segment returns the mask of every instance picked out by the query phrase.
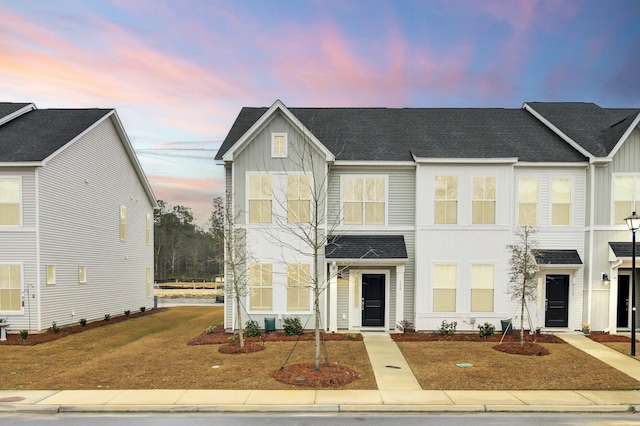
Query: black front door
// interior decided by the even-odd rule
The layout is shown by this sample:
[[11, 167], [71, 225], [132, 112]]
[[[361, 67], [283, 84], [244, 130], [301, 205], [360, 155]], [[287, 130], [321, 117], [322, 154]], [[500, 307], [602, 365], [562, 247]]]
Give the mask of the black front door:
[[617, 324], [616, 324], [618, 328], [629, 328], [629, 304], [630, 276], [626, 275], [618, 275], [618, 285], [617, 308]]
[[362, 274], [362, 326], [384, 326], [385, 298], [385, 274]]
[[545, 322], [545, 327], [568, 327], [568, 309], [569, 287], [569, 275], [546, 275], [546, 298], [545, 303], [546, 307]]

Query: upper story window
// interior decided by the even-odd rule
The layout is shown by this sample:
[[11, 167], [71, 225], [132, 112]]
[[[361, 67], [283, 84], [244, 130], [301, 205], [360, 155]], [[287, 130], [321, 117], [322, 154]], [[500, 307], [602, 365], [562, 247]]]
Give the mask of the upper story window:
[[382, 176], [344, 176], [342, 180], [342, 190], [343, 224], [348, 225], [384, 225], [386, 222], [386, 215], [387, 193], [386, 195], [387, 178]]
[[287, 175], [287, 215], [289, 223], [304, 223], [310, 221], [310, 178], [308, 175], [301, 174], [297, 175]]
[[538, 222], [538, 180], [531, 178], [520, 178], [518, 181], [518, 226], [537, 226]]
[[56, 284], [56, 269], [54, 265], [47, 265], [46, 268], [46, 282], [49, 286], [50, 285]]
[[439, 224], [457, 224], [458, 176], [436, 176], [435, 179], [434, 223]]
[[433, 267], [433, 312], [456, 312], [457, 265], [454, 264], [435, 264]]
[[495, 224], [496, 185], [496, 176], [473, 176], [473, 183], [472, 217], [472, 224]]
[[21, 269], [21, 265], [17, 264], [0, 264], [0, 311], [21, 311], [21, 292], [22, 286]]
[[569, 226], [571, 221], [572, 193], [572, 183], [571, 179], [565, 178], [556, 178], [551, 180], [551, 225], [558, 226]]
[[272, 278], [272, 264], [268, 263], [255, 263], [250, 266], [249, 280], [250, 290], [249, 294], [250, 294], [249, 300], [250, 310], [271, 310], [272, 308], [273, 291]]
[[124, 206], [120, 206], [119, 225], [119, 232], [121, 242], [126, 240], [126, 226], [127, 222], [126, 211], [126, 207]]
[[287, 157], [288, 142], [287, 139], [287, 133], [272, 133], [271, 138], [271, 156], [274, 158], [280, 158]]
[[637, 208], [637, 204], [640, 199], [640, 175], [623, 175], [621, 176], [614, 176], [614, 224], [623, 224], [625, 223], [624, 219], [629, 216], [635, 211], [638, 212]]
[[272, 223], [272, 176], [268, 174], [249, 174], [248, 177], [249, 184], [248, 193], [249, 215], [249, 223]]
[[0, 226], [20, 226], [20, 206], [21, 202], [20, 191], [20, 178], [0, 178]]
[[153, 222], [152, 219], [151, 214], [147, 214], [146, 217], [146, 244], [149, 245], [151, 244], [151, 239]]
[[471, 312], [493, 312], [494, 308], [494, 265], [490, 264], [473, 264], [471, 271]]

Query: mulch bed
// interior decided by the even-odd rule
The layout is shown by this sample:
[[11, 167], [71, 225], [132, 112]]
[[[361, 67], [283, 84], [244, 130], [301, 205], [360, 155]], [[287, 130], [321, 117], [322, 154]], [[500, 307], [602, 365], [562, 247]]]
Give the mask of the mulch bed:
[[[631, 341], [630, 337], [622, 335], [612, 335], [608, 333], [592, 333], [586, 336], [594, 341], [599, 343], [618, 342], [630, 343]], [[640, 342], [640, 340], [636, 339], [637, 342]]]
[[[471, 342], [475, 341], [480, 342], [501, 342], [502, 334], [498, 333], [486, 338], [481, 338], [478, 333], [456, 333], [452, 335], [443, 335], [437, 332], [412, 332], [401, 334], [391, 334], [392, 339], [397, 342], [457, 341]], [[533, 334], [525, 333], [524, 338], [524, 342], [551, 343], [565, 343], [563, 340], [552, 334]], [[520, 342], [520, 335], [518, 331], [505, 335], [502, 343]]]
[[281, 382], [297, 386], [312, 387], [337, 388], [347, 384], [359, 378], [358, 373], [349, 367], [342, 365], [321, 363], [319, 372], [315, 370], [315, 364], [312, 362], [302, 363], [290, 364], [272, 373], [271, 377]]
[[[288, 336], [279, 330], [278, 332], [263, 333], [258, 337], [245, 337], [245, 342], [255, 343], [270, 342], [303, 341], [315, 341], [315, 332], [306, 332], [299, 336]], [[191, 345], [204, 345], [229, 343], [229, 339], [233, 338], [237, 339], [237, 334], [226, 332], [222, 327], [218, 327], [213, 333], [208, 333], [204, 332], [191, 340], [186, 344]], [[325, 341], [362, 341], [362, 335], [358, 333], [327, 333], [321, 332], [321, 339]]]
[[78, 324], [66, 326], [61, 326], [59, 332], [48, 331], [40, 333], [30, 333], [24, 342], [19, 333], [13, 333], [7, 334], [7, 340], [0, 343], [0, 345], [20, 345], [31, 346], [56, 340], [67, 336], [85, 331], [90, 329], [121, 322], [131, 319], [153, 314], [164, 310], [163, 307], [158, 309], [148, 309], [143, 312], [136, 312], [129, 315], [112, 316], [109, 321], [101, 320], [97, 320], [92, 322], [88, 322], [85, 326]]
[[518, 343], [508, 342], [510, 343], [504, 343], [494, 346], [493, 349], [502, 352], [510, 354], [522, 355], [531, 356], [540, 356], [549, 355], [549, 351], [545, 347], [541, 346], [536, 343], [529, 342], [525, 342], [522, 346]]

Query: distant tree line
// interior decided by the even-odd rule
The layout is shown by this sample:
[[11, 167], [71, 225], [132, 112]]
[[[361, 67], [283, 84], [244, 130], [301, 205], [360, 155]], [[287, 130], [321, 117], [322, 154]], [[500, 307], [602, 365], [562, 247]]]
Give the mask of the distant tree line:
[[[223, 273], [223, 246], [211, 224], [215, 216], [214, 212], [206, 229], [195, 224], [193, 214], [189, 207], [178, 205], [173, 206], [162, 200], [158, 200], [159, 207], [154, 213], [154, 245], [155, 279], [159, 281], [178, 279], [182, 281], [201, 280], [212, 280]], [[214, 199], [214, 208], [216, 203]]]

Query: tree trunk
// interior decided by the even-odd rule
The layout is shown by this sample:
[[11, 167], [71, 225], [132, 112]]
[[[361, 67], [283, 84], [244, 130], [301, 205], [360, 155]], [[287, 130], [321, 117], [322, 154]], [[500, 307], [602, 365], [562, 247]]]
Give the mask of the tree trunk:
[[237, 316], [239, 340], [240, 347], [244, 349], [244, 337], [243, 332], [242, 323], [241, 304], [240, 297], [237, 291], [235, 293], [235, 297]]
[[521, 303], [521, 317], [520, 338], [520, 345], [523, 346], [524, 344], [524, 310], [526, 301], [525, 300], [525, 287], [526, 283], [523, 282], [522, 296]]

